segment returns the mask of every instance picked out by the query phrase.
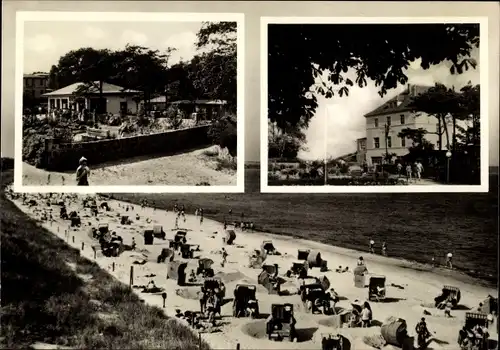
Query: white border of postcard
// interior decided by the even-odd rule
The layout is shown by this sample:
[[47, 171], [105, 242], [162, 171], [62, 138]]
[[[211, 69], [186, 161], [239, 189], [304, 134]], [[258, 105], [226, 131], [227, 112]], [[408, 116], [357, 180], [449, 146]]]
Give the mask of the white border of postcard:
[[[39, 193], [159, 193], [244, 193], [245, 132], [244, 123], [244, 93], [245, 89], [244, 78], [245, 67], [244, 18], [244, 13], [192, 13], [172, 12], [168, 13], [154, 12], [63, 12], [41, 11], [17, 11], [16, 16], [16, 38], [15, 97], [16, 101], [15, 108], [15, 149], [14, 190], [18, 192]], [[22, 97], [23, 85], [24, 23], [28, 21], [115, 22], [175, 22], [198, 21], [232, 21], [237, 22], [237, 155], [237, 184], [233, 186], [177, 186], [173, 185], [165, 186], [160, 185], [122, 186], [22, 186]]]
[[[260, 39], [261, 67], [261, 112], [261, 128], [260, 132], [261, 142], [261, 153], [260, 157], [261, 169], [261, 192], [266, 193], [406, 193], [413, 192], [417, 193], [440, 192], [488, 192], [489, 167], [488, 100], [488, 70], [489, 66], [488, 47], [488, 17], [261, 17], [261, 35]], [[480, 23], [480, 83], [482, 87], [480, 99], [481, 141], [480, 151], [481, 161], [481, 185], [463, 185], [407, 186], [336, 186], [332, 185], [326, 186], [268, 186], [268, 102], [267, 71], [268, 24], [295, 24], [311, 24], [315, 23], [328, 24], [384, 23], [404, 24], [411, 23]]]

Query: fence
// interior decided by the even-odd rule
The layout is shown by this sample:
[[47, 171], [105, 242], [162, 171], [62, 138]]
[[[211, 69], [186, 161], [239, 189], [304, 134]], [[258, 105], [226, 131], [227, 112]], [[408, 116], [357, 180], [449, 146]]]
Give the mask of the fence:
[[202, 147], [210, 144], [208, 133], [209, 125], [204, 125], [187, 129], [175, 130], [153, 134], [128, 137], [116, 139], [104, 140], [66, 144], [57, 144], [51, 139], [46, 139], [43, 167], [48, 170], [55, 170], [60, 171], [77, 169], [79, 159], [83, 156], [87, 158], [89, 165], [94, 165], [109, 161], [114, 161], [132, 157], [157, 154], [165, 154], [183, 151], [199, 147]]

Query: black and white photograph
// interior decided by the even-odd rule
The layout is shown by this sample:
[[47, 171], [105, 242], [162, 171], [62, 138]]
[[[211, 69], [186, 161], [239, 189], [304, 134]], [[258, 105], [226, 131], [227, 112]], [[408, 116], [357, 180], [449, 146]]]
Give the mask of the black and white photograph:
[[62, 14], [44, 13], [30, 13], [23, 15], [23, 49], [22, 99], [22, 186], [60, 186], [82, 188], [77, 186], [178, 186], [208, 187], [227, 187], [236, 189], [238, 180], [238, 125], [237, 70], [238, 22], [231, 19], [220, 21], [202, 20], [203, 16], [175, 14], [153, 14], [137, 14], [130, 22], [131, 15], [85, 14], [72, 22]]
[[[497, 3], [444, 2], [224, 1], [37, 1], [7, 0], [2, 3], [2, 111], [0, 181], [1, 290], [0, 349], [315, 350], [498, 350], [499, 126], [500, 14]], [[237, 161], [237, 192], [209, 177], [202, 167], [210, 167], [207, 157], [220, 164], [216, 174], [229, 174], [227, 167]], [[71, 13], [65, 21], [41, 20], [16, 29], [16, 16], [25, 11]], [[19, 80], [23, 73], [48, 83], [27, 86], [23, 116]], [[234, 69], [234, 21], [237, 25], [237, 83], [225, 72]], [[234, 131], [222, 122], [237, 114], [237, 146], [234, 154]], [[134, 154], [140, 146], [149, 149], [167, 148], [171, 153]], [[207, 126], [210, 131], [206, 146], [201, 133], [194, 139], [191, 130]], [[390, 17], [397, 25], [363, 27]], [[291, 170], [269, 173], [271, 165], [300, 171], [298, 180]], [[477, 170], [487, 191], [471, 191], [469, 186], [478, 186]], [[87, 183], [77, 184], [77, 174], [86, 167]], [[411, 174], [398, 173], [398, 165], [411, 163]], [[182, 146], [162, 134], [188, 132], [188, 137], [173, 136]], [[92, 144], [124, 142], [115, 150]], [[86, 11], [110, 11], [88, 19]], [[398, 133], [406, 135], [406, 148], [400, 147]], [[367, 140], [364, 152], [356, 152], [361, 139]], [[16, 186], [17, 180], [32, 180], [32, 185]], [[421, 163], [423, 171], [414, 173], [414, 162]], [[174, 178], [178, 185], [156, 184]], [[103, 151], [120, 159], [104, 159]], [[142, 137], [155, 141], [124, 141]], [[169, 130], [156, 132], [161, 122]], [[134, 179], [143, 185], [123, 184]], [[432, 16], [432, 24], [419, 23]], [[379, 137], [378, 148], [370, 143]]]
[[445, 191], [456, 185], [467, 185], [476, 190], [488, 190], [481, 182], [487, 173], [487, 159], [482, 160], [482, 147], [487, 148], [487, 139], [483, 140], [488, 116], [481, 112], [481, 83], [485, 57], [481, 57], [480, 23], [476, 21], [454, 23], [452, 18], [442, 23], [421, 23], [401, 20], [397, 23], [388, 23], [394, 19], [364, 19], [363, 23], [305, 23], [303, 18], [298, 18], [302, 23], [287, 23], [282, 18], [277, 24], [267, 20], [263, 26], [267, 26], [267, 75], [260, 78], [267, 80], [267, 124], [262, 116], [262, 128], [267, 128], [267, 141], [262, 138], [267, 150], [267, 186], [307, 186], [324, 187], [345, 186], [407, 186], [409, 191], [428, 191], [429, 187], [446, 186]]

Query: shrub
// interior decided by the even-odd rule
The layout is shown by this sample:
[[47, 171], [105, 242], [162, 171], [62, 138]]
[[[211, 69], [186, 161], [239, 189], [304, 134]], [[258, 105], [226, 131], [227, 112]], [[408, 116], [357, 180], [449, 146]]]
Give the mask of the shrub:
[[218, 171], [225, 170], [223, 169], [235, 171], [237, 170], [237, 164], [235, 160], [234, 159], [230, 159], [225, 158], [221, 159], [218, 159], [217, 164], [216, 170]]
[[179, 129], [182, 125], [183, 121], [185, 118], [184, 112], [180, 110], [177, 106], [171, 105], [166, 109], [165, 114], [170, 128], [175, 130]]

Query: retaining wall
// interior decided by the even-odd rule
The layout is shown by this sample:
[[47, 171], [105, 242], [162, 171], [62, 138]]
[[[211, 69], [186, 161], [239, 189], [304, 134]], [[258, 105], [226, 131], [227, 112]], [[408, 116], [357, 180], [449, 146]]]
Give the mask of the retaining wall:
[[88, 159], [89, 166], [106, 162], [119, 160], [132, 157], [159, 154], [166, 154], [185, 151], [195, 148], [207, 146], [210, 142], [208, 135], [209, 125], [195, 127], [186, 129], [169, 131], [161, 133], [128, 137], [116, 139], [104, 140], [67, 144], [57, 144], [52, 140], [47, 140], [45, 147], [45, 155], [44, 168], [48, 170], [55, 170], [59, 171], [70, 170], [76, 170], [79, 159], [83, 156]]

